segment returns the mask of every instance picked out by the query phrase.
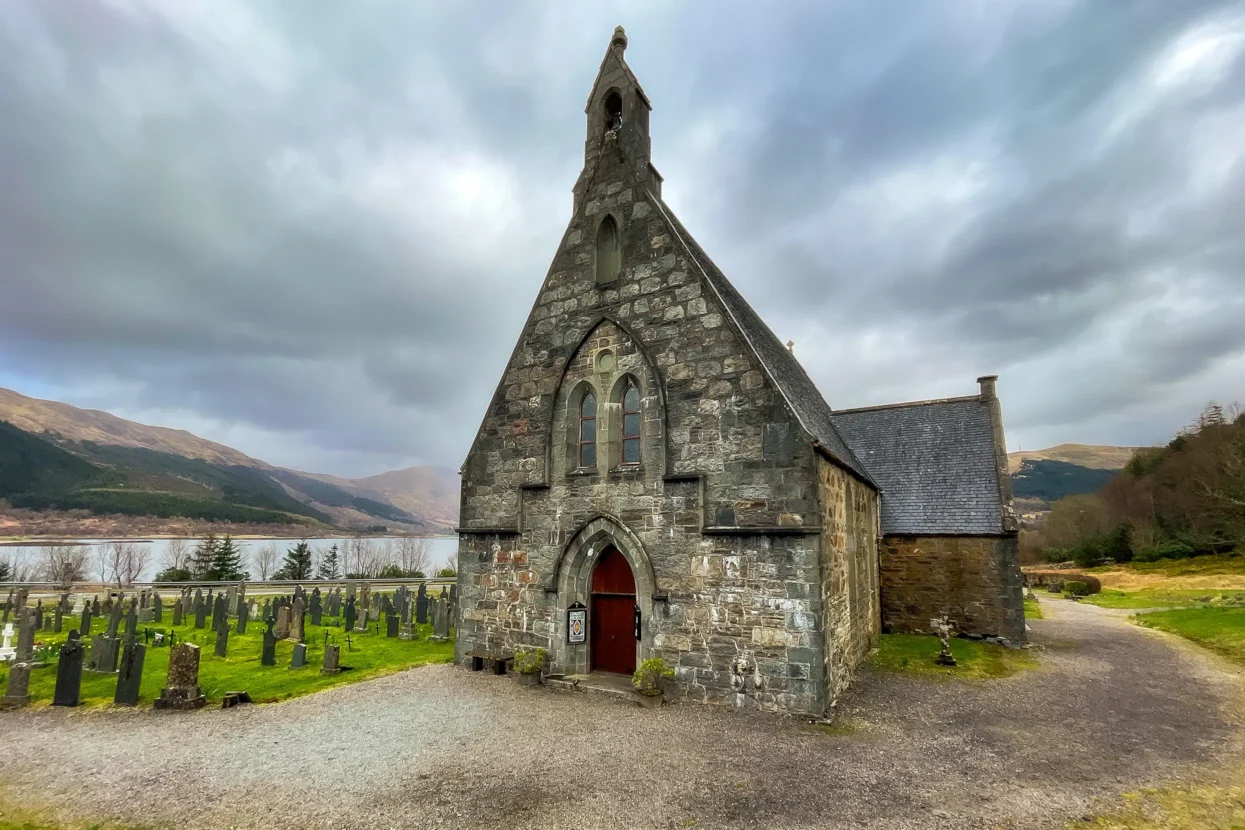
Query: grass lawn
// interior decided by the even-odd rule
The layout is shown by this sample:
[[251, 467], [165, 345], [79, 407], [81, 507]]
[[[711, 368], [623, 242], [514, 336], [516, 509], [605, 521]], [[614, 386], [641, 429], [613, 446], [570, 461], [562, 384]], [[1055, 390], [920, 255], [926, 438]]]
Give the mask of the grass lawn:
[[1175, 633], [1221, 654], [1239, 663], [1245, 664], [1245, 607], [1223, 608], [1200, 607], [1140, 614], [1133, 618], [1140, 625]]
[[[1177, 785], [1125, 794], [1123, 807], [1089, 821], [1079, 820], [1069, 823], [1068, 828], [1097, 828], [1101, 830], [1237, 830], [1245, 827], [1245, 788], [1239, 784], [1214, 782], [1209, 784]], [[1245, 775], [1243, 770], [1238, 772], [1226, 771], [1223, 777], [1240, 781]]]
[[[191, 625], [174, 628], [169, 624], [138, 624], [140, 639], [144, 628], [174, 630], [178, 641], [187, 640], [200, 646], [200, 685], [209, 703], [220, 701], [226, 691], [247, 691], [255, 702], [278, 701], [426, 664], [452, 662], [454, 642], [432, 643], [430, 626], [420, 626], [420, 640], [408, 641], [385, 637], [383, 623], [378, 634], [372, 625], [367, 633], [350, 633], [351, 644], [347, 645], [345, 632], [331, 624], [336, 620], [324, 617], [325, 626], [306, 626], [307, 664], [301, 669], [288, 669], [295, 643], [278, 641], [276, 649], [276, 666], [266, 667], [260, 664], [264, 626], [251, 621], [245, 635], [237, 635], [232, 623], [227, 658], [214, 656], [215, 633], [207, 629], [197, 630]], [[147, 645], [140, 691], [140, 706], [148, 706], [158, 697], [167, 677], [169, 648]], [[112, 705], [118, 675], [83, 671], [81, 705], [92, 706]], [[32, 672], [29, 687], [33, 705], [51, 705], [57, 668], [54, 662]], [[328, 677], [320, 674], [325, 635], [341, 647], [341, 665], [350, 669]], [[68, 638], [69, 624], [62, 634], [39, 632], [35, 643], [58, 643]], [[7, 684], [8, 664], [0, 664], [0, 688]], [[92, 628], [97, 635], [104, 630], [106, 623], [98, 618]], [[166, 620], [171, 620], [171, 612], [165, 611]]]
[[1093, 568], [1088, 571], [1100, 579], [1104, 589], [1135, 591], [1147, 589], [1194, 590], [1214, 589], [1233, 590], [1245, 590], [1245, 551], [1232, 553], [1200, 556], [1183, 559], [1166, 559], [1153, 562], [1137, 562]]
[[1024, 611], [1026, 619], [1040, 619], [1043, 617], [1039, 601], [1026, 599], [1024, 601]]
[[946, 678], [979, 679], [1005, 677], [1037, 665], [1036, 659], [1029, 651], [1011, 649], [991, 643], [954, 638], [950, 642], [951, 651], [958, 665], [952, 667], [935, 665], [934, 660], [940, 649], [938, 638], [930, 635], [900, 634], [882, 634], [878, 648], [869, 658], [870, 665], [886, 671], [901, 671], [926, 676]]
[[1138, 609], [1145, 608], [1176, 608], [1230, 605], [1234, 602], [1245, 604], [1245, 590], [1211, 590], [1150, 588], [1133, 591], [1125, 591], [1104, 589], [1101, 593], [1083, 598], [1083, 602], [1106, 608]]

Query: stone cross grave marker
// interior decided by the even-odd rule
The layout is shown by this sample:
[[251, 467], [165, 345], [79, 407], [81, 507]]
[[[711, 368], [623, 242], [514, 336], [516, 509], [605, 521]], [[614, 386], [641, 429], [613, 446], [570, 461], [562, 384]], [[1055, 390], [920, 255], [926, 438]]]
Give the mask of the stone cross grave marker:
[[198, 646], [190, 643], [183, 643], [170, 649], [167, 680], [159, 698], [154, 702], [154, 708], [175, 710], [194, 709], [202, 707], [206, 702], [198, 683], [200, 660], [200, 650]]
[[2, 634], [0, 634], [0, 662], [12, 661], [16, 655], [16, 650], [13, 646], [13, 639], [15, 635], [13, 624], [10, 622], [5, 622]]

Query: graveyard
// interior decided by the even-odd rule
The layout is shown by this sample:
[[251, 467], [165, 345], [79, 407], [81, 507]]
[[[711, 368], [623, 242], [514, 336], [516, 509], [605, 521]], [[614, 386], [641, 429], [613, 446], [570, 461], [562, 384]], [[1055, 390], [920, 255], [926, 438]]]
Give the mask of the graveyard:
[[40, 706], [194, 708], [237, 701], [263, 703], [279, 701], [432, 663], [452, 662], [453, 650], [449, 595], [434, 598], [402, 587], [392, 594], [373, 594], [365, 584], [357, 599], [330, 588], [322, 600], [319, 585], [309, 594], [298, 585], [292, 594], [245, 598], [234, 586], [213, 595], [212, 588], [162, 597], [154, 590], [115, 598], [80, 600], [80, 613], [67, 614], [68, 598], [46, 611], [41, 603], [23, 608], [2, 626], [9, 658], [0, 664], [0, 688], [5, 689], [4, 706]]

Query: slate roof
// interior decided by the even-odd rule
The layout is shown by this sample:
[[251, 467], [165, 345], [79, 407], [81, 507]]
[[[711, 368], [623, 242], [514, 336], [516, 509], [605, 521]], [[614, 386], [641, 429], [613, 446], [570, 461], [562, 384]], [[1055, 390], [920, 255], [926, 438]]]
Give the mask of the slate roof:
[[989, 405], [974, 397], [959, 398], [834, 412], [833, 423], [881, 487], [881, 522], [883, 534], [934, 535], [993, 535], [1005, 533]]
[[867, 464], [863, 464], [836, 428], [830, 407], [802, 366], [718, 268], [661, 199], [649, 192], [649, 200], [657, 206], [687, 252], [703, 273], [706, 280], [747, 341], [773, 383], [784, 397], [807, 433], [834, 458], [866, 482], [876, 484]]

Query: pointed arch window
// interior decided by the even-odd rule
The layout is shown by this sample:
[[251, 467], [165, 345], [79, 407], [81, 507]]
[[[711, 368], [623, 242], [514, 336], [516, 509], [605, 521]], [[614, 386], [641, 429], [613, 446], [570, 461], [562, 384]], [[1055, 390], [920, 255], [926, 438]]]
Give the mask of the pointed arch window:
[[599, 226], [596, 241], [596, 280], [598, 284], [609, 283], [616, 279], [619, 273], [621, 264], [621, 257], [618, 227], [616, 222], [612, 216], [606, 216]]
[[622, 397], [621, 461], [625, 465], [638, 465], [640, 461], [640, 422], [641, 416], [639, 391], [634, 382], [628, 381]]
[[578, 468], [594, 468], [596, 464], [596, 415], [597, 403], [594, 395], [589, 391], [581, 401], [579, 415]]

